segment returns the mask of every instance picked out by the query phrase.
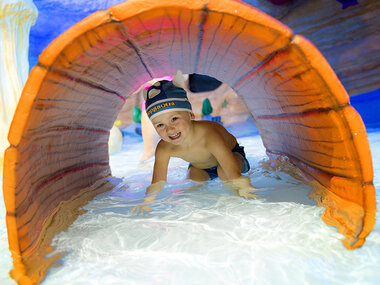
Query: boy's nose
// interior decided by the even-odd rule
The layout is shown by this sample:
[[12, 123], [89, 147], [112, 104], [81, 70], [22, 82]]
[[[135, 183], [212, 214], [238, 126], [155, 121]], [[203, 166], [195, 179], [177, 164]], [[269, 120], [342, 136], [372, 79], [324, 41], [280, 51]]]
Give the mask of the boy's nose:
[[169, 133], [170, 135], [170, 133], [175, 131], [175, 128], [173, 126], [169, 125], [167, 128], [167, 133]]

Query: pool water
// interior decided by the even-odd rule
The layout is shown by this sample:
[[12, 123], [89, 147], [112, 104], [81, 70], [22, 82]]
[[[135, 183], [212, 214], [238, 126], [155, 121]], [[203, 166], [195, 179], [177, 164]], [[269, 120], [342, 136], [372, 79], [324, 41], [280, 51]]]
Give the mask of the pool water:
[[[121, 152], [111, 155], [111, 166], [114, 177], [123, 177], [123, 182], [112, 191], [98, 196], [85, 207], [88, 212], [77, 219], [66, 232], [58, 234], [53, 241], [56, 251], [68, 253], [60, 261], [61, 265], [50, 269], [43, 284], [285, 284], [376, 284], [380, 278], [380, 227], [378, 222], [362, 248], [351, 251], [346, 249], [336, 228], [327, 225], [320, 219], [323, 209], [307, 198], [311, 187], [297, 179], [297, 172], [290, 168], [268, 169], [265, 152], [259, 134], [237, 139], [244, 147], [252, 167], [248, 174], [253, 185], [259, 189], [260, 199], [249, 200], [239, 197], [223, 186], [219, 179], [200, 185], [185, 179], [188, 164], [178, 159], [172, 159], [169, 166], [168, 182], [151, 208], [153, 213], [140, 215], [130, 212], [144, 197], [145, 189], [150, 183], [153, 159], [143, 164], [138, 162], [142, 152], [142, 144], [138, 140], [130, 142]], [[12, 266], [6, 235], [4, 203], [1, 198], [0, 213], [1, 222], [0, 229], [0, 284], [15, 284], [7, 275]], [[368, 133], [373, 158], [380, 156], [380, 131]], [[380, 163], [374, 159], [375, 178], [374, 183], [377, 190], [377, 205], [379, 209]]]

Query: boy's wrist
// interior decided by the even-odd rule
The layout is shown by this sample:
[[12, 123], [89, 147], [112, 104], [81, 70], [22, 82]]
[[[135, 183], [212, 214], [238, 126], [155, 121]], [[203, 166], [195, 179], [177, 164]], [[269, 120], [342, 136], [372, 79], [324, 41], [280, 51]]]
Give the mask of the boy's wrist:
[[249, 178], [245, 176], [241, 175], [240, 177], [233, 179], [230, 180], [230, 182], [234, 185], [239, 187], [246, 186], [251, 186], [251, 184]]
[[148, 204], [152, 203], [155, 199], [157, 195], [151, 194], [149, 195], [148, 195], [144, 198], [142, 202], [144, 203], [142, 204]]
[[162, 189], [164, 187], [165, 181], [157, 181], [159, 182], [152, 183], [147, 189], [145, 198], [143, 199], [143, 203], [149, 203], [153, 202], [158, 194]]

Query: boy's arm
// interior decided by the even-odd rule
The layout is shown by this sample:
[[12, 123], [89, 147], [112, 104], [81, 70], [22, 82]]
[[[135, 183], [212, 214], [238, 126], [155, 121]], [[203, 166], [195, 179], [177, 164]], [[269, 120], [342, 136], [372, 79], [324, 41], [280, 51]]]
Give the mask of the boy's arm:
[[225, 141], [221, 134], [217, 132], [212, 132], [212, 131], [208, 133], [207, 140], [207, 147], [216, 159], [219, 165], [223, 170], [227, 177], [227, 180], [231, 180], [239, 178], [242, 176], [238, 164], [236, 163], [236, 159], [229, 146], [227, 146]]
[[143, 213], [144, 210], [148, 212], [151, 211], [147, 205], [148, 204], [154, 201], [157, 195], [163, 188], [166, 181], [167, 175], [167, 171], [170, 157], [167, 149], [166, 149], [163, 141], [160, 141], [156, 148], [155, 155], [155, 161], [153, 171], [152, 184], [148, 187], [147, 187], [145, 196], [141, 205], [140, 205], [135, 208], [135, 212], [138, 213], [138, 212]]
[[161, 181], [166, 182], [167, 178], [167, 173], [170, 156], [168, 148], [165, 142], [161, 140], [158, 144], [156, 148], [155, 155], [155, 161], [153, 170], [152, 183], [153, 184]]
[[252, 193], [257, 190], [251, 185], [249, 178], [242, 175], [236, 160], [235, 156], [232, 152], [230, 148], [226, 145], [225, 141], [221, 135], [217, 133], [211, 133], [207, 143], [208, 147], [218, 162], [219, 165], [223, 170], [227, 177], [228, 182], [233, 188], [237, 188], [239, 195], [248, 198], [258, 198], [259, 196]]

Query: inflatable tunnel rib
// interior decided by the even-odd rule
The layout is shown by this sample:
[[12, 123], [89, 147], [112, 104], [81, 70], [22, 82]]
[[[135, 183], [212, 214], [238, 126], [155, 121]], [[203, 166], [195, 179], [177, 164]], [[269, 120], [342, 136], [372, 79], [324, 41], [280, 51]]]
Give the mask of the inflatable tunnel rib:
[[[102, 11], [96, 12], [71, 28], [51, 43], [40, 56], [38, 64], [33, 68], [24, 89], [9, 132], [10, 147], [6, 150], [4, 164], [4, 197], [6, 206], [9, 243], [14, 262], [13, 277], [20, 282], [40, 282], [47, 268], [41, 265], [42, 253], [35, 254], [46, 236], [46, 229], [56, 224], [62, 205], [77, 198], [86, 188], [88, 197], [106, 190], [110, 172], [107, 142], [110, 130], [127, 97], [142, 84], [156, 77], [175, 74], [178, 69], [188, 74], [194, 73], [210, 75], [231, 86], [246, 104], [255, 120], [269, 155], [286, 155], [306, 174], [318, 181], [323, 193], [319, 202], [326, 207], [323, 220], [337, 227], [345, 236], [345, 244], [349, 249], [361, 246], [374, 225], [376, 208], [371, 156], [365, 128], [358, 113], [350, 106], [348, 95], [330, 66], [314, 46], [302, 36], [294, 35], [290, 29], [267, 15], [241, 2], [222, 0], [131, 0]], [[354, 209], [353, 213], [333, 210], [338, 204]]]

